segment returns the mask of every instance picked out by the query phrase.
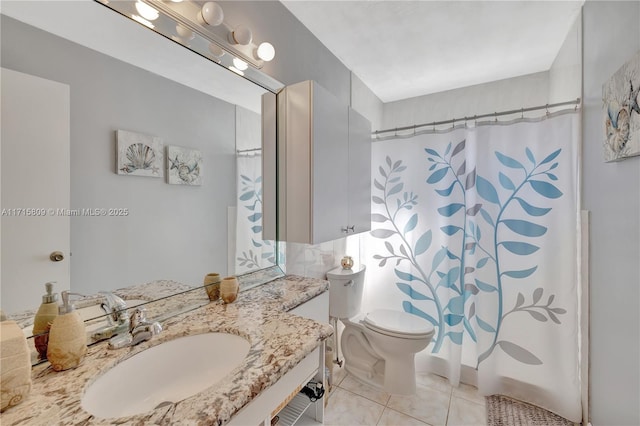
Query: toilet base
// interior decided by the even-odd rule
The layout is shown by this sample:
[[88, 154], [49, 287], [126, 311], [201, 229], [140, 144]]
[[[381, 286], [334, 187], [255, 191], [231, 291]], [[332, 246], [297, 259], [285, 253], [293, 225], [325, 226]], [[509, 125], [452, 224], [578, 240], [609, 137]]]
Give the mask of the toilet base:
[[407, 395], [416, 393], [416, 386], [415, 359], [414, 354], [409, 354], [401, 358], [394, 357], [393, 361], [389, 360], [385, 360], [385, 377], [383, 389], [387, 392], [395, 394], [403, 394]]
[[388, 393], [402, 395], [408, 395], [415, 394], [416, 390], [415, 363], [413, 356], [409, 356], [405, 359], [392, 362], [380, 360], [373, 368], [373, 374], [371, 369], [362, 369], [350, 364], [348, 359], [345, 359], [345, 371], [359, 381], [371, 385]]
[[345, 371], [357, 379], [389, 393], [398, 394], [413, 394], [416, 390], [415, 367], [415, 353], [400, 354], [396, 353], [391, 356], [379, 356], [380, 348], [376, 351], [369, 345], [370, 341], [365, 335], [350, 327], [343, 334], [343, 347], [348, 348], [344, 353], [344, 365]]
[[384, 361], [380, 361], [374, 366], [373, 370], [368, 369], [364, 370], [353, 365], [353, 363], [349, 363], [345, 357], [345, 371], [359, 381], [370, 385], [383, 390], [384, 384]]
[[415, 354], [426, 348], [432, 336], [427, 336], [423, 338], [405, 338], [387, 335], [369, 329], [362, 324], [362, 315], [349, 319], [341, 319], [345, 326], [340, 340], [344, 358], [345, 370], [359, 380], [390, 393], [403, 395], [414, 394], [416, 390], [415, 365]]

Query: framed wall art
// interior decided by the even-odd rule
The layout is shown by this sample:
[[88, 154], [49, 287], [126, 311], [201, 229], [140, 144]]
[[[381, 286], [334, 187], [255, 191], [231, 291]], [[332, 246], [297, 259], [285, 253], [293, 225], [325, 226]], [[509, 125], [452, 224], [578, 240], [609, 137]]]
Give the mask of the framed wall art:
[[640, 108], [639, 104], [640, 82], [640, 51], [616, 72], [612, 76], [603, 86], [604, 130], [605, 134], [604, 147], [604, 158], [606, 162], [619, 161], [632, 156], [640, 155]]
[[153, 177], [161, 177], [163, 172], [163, 148], [162, 139], [158, 137], [127, 131], [121, 130], [117, 130], [116, 135], [117, 157], [116, 161], [117, 167], [117, 174], [124, 175], [131, 175]]
[[169, 184], [188, 185], [202, 185], [202, 156], [199, 150], [192, 149], [176, 146], [167, 146], [167, 181]]

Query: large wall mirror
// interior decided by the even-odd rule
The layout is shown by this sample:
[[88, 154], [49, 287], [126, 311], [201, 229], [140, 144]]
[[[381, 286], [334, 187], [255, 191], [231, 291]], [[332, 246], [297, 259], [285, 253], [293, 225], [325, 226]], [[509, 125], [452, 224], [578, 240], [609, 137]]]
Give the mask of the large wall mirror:
[[[278, 264], [277, 245], [261, 237], [261, 95], [277, 91], [281, 84], [265, 75], [258, 85], [95, 2], [33, 1], [3, 1], [1, 28], [2, 80], [13, 78], [32, 89], [35, 101], [23, 101], [21, 116], [9, 118], [16, 131], [64, 122], [35, 106], [47, 104], [50, 111], [68, 115], [67, 145], [42, 155], [54, 142], [54, 136], [23, 136], [31, 141], [25, 154], [9, 150], [3, 114], [2, 155], [2, 256], [1, 307], [6, 314], [38, 307], [47, 281], [57, 281], [54, 291], [68, 290], [85, 295], [166, 279], [190, 287], [202, 286], [204, 276], [212, 271], [224, 275], [239, 275]], [[54, 217], [50, 227], [63, 229], [61, 241], [53, 241], [35, 225], [39, 216]], [[197, 174], [199, 185], [169, 183], [168, 173]], [[60, 202], [45, 197], [39, 203], [21, 196], [32, 190], [49, 195], [59, 190], [64, 193]], [[35, 250], [26, 263], [15, 263], [14, 257], [24, 248]], [[202, 158], [195, 173], [193, 157], [180, 157], [175, 153], [191, 151]], [[150, 140], [161, 145], [152, 153], [139, 149]], [[49, 85], [62, 93], [60, 103], [47, 93]], [[50, 254], [60, 250], [64, 259], [58, 262]], [[2, 89], [3, 110], [11, 102]], [[51, 167], [61, 172], [61, 180], [47, 171]], [[134, 172], [140, 167], [147, 169], [147, 175]], [[152, 156], [161, 157], [151, 168]]]

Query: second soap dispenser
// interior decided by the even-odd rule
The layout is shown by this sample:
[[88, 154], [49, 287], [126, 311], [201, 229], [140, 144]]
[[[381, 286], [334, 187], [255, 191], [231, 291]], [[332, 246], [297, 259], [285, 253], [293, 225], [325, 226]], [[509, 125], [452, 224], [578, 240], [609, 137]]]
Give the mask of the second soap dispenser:
[[49, 339], [47, 351], [47, 357], [52, 367], [56, 371], [61, 371], [77, 367], [82, 362], [87, 350], [85, 324], [77, 311], [75, 311], [73, 306], [69, 301], [69, 293], [63, 290], [62, 294], [63, 304], [60, 309], [59, 315], [54, 320], [49, 333]]
[[45, 284], [46, 293], [42, 298], [42, 302], [35, 316], [32, 333], [34, 337], [34, 343], [39, 355], [39, 359], [46, 359], [47, 351], [49, 337], [48, 333], [52, 323], [59, 313], [58, 298], [57, 294], [53, 292], [53, 284], [56, 282], [49, 282]]

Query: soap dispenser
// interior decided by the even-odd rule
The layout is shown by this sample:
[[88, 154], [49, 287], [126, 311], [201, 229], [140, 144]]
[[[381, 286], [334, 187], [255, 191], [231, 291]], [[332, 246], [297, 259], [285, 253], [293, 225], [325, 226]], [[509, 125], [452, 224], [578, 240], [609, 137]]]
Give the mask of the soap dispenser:
[[49, 333], [49, 340], [47, 353], [47, 357], [52, 367], [56, 371], [61, 371], [77, 367], [83, 359], [87, 351], [85, 324], [77, 311], [75, 311], [73, 306], [69, 301], [69, 292], [63, 290], [62, 294], [63, 304], [60, 308], [59, 314], [54, 320]]
[[39, 360], [46, 359], [49, 336], [48, 332], [54, 319], [59, 315], [58, 295], [53, 292], [53, 286], [55, 282], [49, 282], [45, 284], [46, 292], [42, 297], [42, 303], [36, 313], [32, 333], [34, 337], [34, 344], [39, 356]]

